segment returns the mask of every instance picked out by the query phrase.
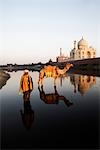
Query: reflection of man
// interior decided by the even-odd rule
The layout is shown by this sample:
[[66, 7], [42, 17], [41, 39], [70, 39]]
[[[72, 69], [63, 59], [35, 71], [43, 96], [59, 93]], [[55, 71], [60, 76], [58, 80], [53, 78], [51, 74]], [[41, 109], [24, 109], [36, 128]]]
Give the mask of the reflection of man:
[[23, 122], [25, 127], [28, 129], [30, 129], [32, 124], [34, 120], [34, 112], [31, 107], [30, 100], [30, 93], [32, 92], [28, 91], [23, 93], [24, 107], [24, 111], [20, 110], [21, 115], [22, 119]]

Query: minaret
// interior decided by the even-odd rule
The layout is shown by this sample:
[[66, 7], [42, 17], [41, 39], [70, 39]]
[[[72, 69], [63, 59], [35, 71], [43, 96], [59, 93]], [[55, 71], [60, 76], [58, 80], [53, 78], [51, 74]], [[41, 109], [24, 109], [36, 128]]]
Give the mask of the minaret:
[[62, 48], [60, 48], [60, 56], [62, 56]]
[[74, 59], [76, 59], [76, 41], [74, 41]]
[[76, 41], [74, 41], [74, 49], [76, 49]]

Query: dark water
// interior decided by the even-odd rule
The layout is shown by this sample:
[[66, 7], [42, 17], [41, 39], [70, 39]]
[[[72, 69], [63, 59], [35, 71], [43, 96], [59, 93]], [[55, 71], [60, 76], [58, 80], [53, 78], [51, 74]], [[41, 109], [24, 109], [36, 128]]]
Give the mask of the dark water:
[[100, 93], [99, 89], [100, 85], [100, 78], [98, 77], [80, 75], [72, 74], [67, 74], [62, 78], [57, 79], [56, 88], [54, 88], [53, 83], [53, 78], [45, 78], [44, 85], [43, 89], [38, 89], [38, 83], [37, 85], [39, 74], [38, 72], [30, 72], [33, 80], [34, 85], [34, 89], [30, 96], [30, 103], [24, 103], [23, 96], [18, 94], [19, 90], [20, 76], [21, 78], [22, 72], [20, 71], [16, 72], [10, 72], [11, 78], [7, 82], [7, 84], [0, 90], [1, 122], [1, 149], [17, 149], [52, 148], [57, 149], [68, 148], [72, 149], [85, 148], [94, 149], [99, 148], [99, 115]]

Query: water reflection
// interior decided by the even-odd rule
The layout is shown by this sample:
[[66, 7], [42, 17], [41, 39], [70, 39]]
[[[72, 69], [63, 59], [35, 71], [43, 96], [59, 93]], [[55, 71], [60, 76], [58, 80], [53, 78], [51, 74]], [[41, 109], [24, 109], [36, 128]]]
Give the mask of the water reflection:
[[70, 81], [72, 84], [73, 86], [74, 84], [74, 92], [75, 94], [78, 90], [81, 94], [82, 95], [83, 95], [88, 92], [91, 87], [96, 84], [96, 77], [92, 76], [80, 75], [71, 74], [70, 77]]
[[54, 88], [54, 93], [50, 93], [46, 94], [44, 91], [43, 86], [43, 84], [40, 89], [40, 86], [38, 86], [38, 88], [40, 95], [40, 99], [42, 100], [47, 104], [58, 104], [60, 100], [64, 101], [64, 102], [68, 107], [72, 105], [74, 103], [70, 102], [68, 99], [67, 100], [65, 96], [61, 95], [60, 96], [57, 90], [55, 85]]
[[24, 110], [20, 110], [20, 112], [22, 119], [23, 123], [27, 130], [28, 128], [28, 131], [31, 127], [34, 120], [34, 111], [32, 109], [30, 101], [30, 97], [31, 91], [26, 91], [28, 92], [24, 92], [23, 95], [23, 106]]
[[[2, 141], [2, 149], [14, 149], [16, 146], [16, 149], [42, 149], [51, 148], [60, 149], [58, 148], [64, 149], [62, 148], [68, 149], [73, 148], [77, 149], [84, 148], [97, 148], [98, 146], [99, 117], [98, 116], [99, 108], [98, 106], [99, 98], [98, 91], [99, 93], [100, 78], [91, 76], [71, 74], [66, 73], [57, 77], [56, 83], [53, 87], [52, 82], [51, 84], [52, 79], [47, 78], [43, 84], [44, 85], [38, 84], [39, 76], [39, 72], [29, 72], [32, 78], [34, 85], [34, 92], [26, 91], [28, 92], [23, 92], [23, 95], [18, 96], [19, 84], [20, 76], [22, 72], [18, 72], [14, 72], [10, 73], [11, 77], [9, 81], [4, 89], [0, 90], [1, 98], [0, 103], [1, 101], [1, 123], [2, 135], [1, 133]], [[86, 94], [82, 97], [78, 92]], [[27, 76], [24, 81], [29, 81]], [[23, 89], [23, 86], [20, 87]]]

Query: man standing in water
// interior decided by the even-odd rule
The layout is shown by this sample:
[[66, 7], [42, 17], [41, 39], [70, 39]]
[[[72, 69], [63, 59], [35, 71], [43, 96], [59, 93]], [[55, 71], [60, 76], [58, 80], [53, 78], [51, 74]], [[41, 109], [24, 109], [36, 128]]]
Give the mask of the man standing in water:
[[19, 93], [22, 93], [30, 91], [30, 93], [33, 89], [33, 83], [32, 78], [29, 74], [29, 71], [27, 70], [25, 70], [24, 73], [21, 78], [20, 85]]
[[31, 107], [30, 100], [30, 94], [33, 89], [33, 83], [32, 78], [29, 74], [29, 71], [27, 70], [25, 70], [24, 73], [21, 78], [20, 84], [20, 88], [19, 93], [23, 93], [24, 107], [24, 111], [20, 110], [21, 115], [23, 123], [26, 128], [26, 129], [30, 129], [31, 126], [33, 122], [34, 118], [34, 112]]

